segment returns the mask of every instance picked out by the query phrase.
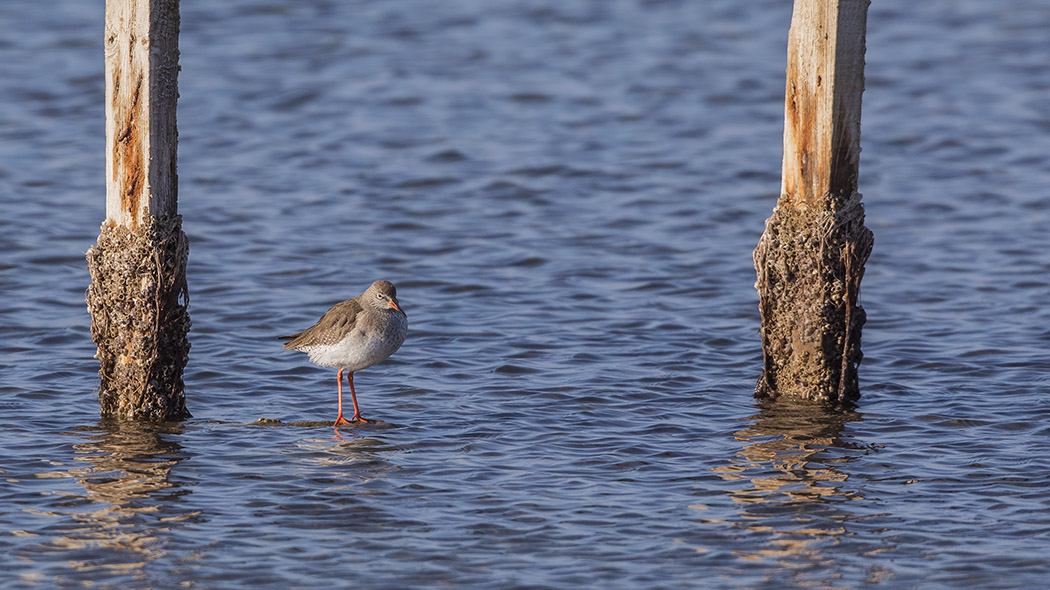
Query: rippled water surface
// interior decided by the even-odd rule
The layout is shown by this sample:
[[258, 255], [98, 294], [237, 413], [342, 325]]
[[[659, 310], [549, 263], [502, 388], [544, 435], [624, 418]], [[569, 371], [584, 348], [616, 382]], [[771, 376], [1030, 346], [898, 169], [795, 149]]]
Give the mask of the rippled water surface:
[[[5, 587], [198, 588], [1002, 588], [1041, 587], [1050, 575], [1050, 188], [1050, 5], [1043, 0], [875, 1], [870, 9], [860, 182], [876, 244], [862, 287], [867, 312], [859, 405], [841, 414], [787, 401], [758, 405], [750, 395], [761, 367], [751, 253], [779, 191], [785, 48], [791, 3], [784, 0], [345, 2], [182, 2], [179, 202], [190, 240], [191, 360], [185, 376], [191, 420], [163, 427], [98, 421], [97, 378], [83, 296], [88, 280], [84, 258], [104, 215], [103, 2], [7, 0], [0, 5], [0, 555]], [[274, 339], [310, 325], [331, 303], [352, 296], [378, 277], [393, 280], [410, 319], [410, 337], [392, 360], [357, 375], [364, 412], [384, 422], [333, 433], [336, 377]]]

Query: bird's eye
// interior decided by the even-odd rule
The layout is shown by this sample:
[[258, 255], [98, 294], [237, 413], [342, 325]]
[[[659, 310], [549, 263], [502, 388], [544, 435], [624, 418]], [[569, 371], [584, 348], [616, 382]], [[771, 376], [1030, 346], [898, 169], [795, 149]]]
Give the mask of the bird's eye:
[[385, 296], [381, 293], [377, 293], [376, 296], [377, 299], [383, 299], [384, 297]]

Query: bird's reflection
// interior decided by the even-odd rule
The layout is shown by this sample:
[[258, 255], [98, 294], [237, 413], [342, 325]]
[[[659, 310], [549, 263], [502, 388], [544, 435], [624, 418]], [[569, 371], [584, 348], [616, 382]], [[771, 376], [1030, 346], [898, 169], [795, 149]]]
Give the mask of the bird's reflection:
[[846, 464], [866, 454], [870, 449], [842, 439], [842, 431], [849, 422], [862, 420], [861, 415], [851, 409], [834, 409], [811, 401], [783, 398], [760, 402], [758, 413], [750, 417], [746, 426], [733, 434], [742, 446], [730, 463], [713, 469], [724, 479], [745, 485], [730, 492], [731, 499], [739, 505], [738, 518], [729, 525], [755, 535], [754, 550], [737, 552], [744, 561], [770, 564], [767, 582], [804, 587], [835, 588], [834, 553], [825, 549], [843, 540], [852, 511], [843, 504], [862, 499], [860, 487], [848, 483]]
[[75, 459], [88, 465], [70, 470], [70, 474], [85, 489], [85, 496], [70, 515], [75, 523], [60, 537], [53, 541], [52, 551], [67, 553], [72, 569], [84, 571], [101, 570], [124, 573], [135, 578], [148, 578], [143, 570], [150, 561], [167, 554], [163, 532], [192, 515], [178, 511], [178, 497], [190, 492], [170, 480], [171, 471], [186, 455], [175, 439], [180, 426], [113, 421], [103, 421], [96, 427], [81, 428], [77, 434], [86, 435], [86, 441], [72, 445], [78, 455]]

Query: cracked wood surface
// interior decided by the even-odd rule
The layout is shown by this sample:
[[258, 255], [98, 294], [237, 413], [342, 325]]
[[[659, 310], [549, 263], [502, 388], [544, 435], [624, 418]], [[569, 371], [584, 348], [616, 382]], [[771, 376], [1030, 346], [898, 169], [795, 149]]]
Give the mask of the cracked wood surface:
[[179, 0], [106, 0], [105, 38], [107, 185], [106, 214], [109, 227], [120, 225], [135, 230], [148, 216], [165, 217], [177, 214], [177, 136], [176, 113], [178, 65]]

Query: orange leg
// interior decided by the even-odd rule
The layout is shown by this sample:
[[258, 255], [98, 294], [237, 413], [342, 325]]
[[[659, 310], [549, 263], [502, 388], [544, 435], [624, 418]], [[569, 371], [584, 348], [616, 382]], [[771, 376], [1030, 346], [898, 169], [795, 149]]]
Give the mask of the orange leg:
[[343, 417], [342, 400], [342, 378], [343, 370], [339, 369], [337, 376], [338, 400], [338, 414], [334, 425], [337, 427], [344, 424], [349, 424], [350, 422]]
[[334, 426], [338, 427], [345, 424], [350, 424], [354, 421], [367, 422], [371, 422], [360, 415], [353, 382], [353, 372], [347, 371], [347, 379], [350, 386], [353, 408], [354, 406], [354, 413], [350, 421], [343, 417], [342, 390], [342, 379], [343, 371], [341, 368], [337, 374], [338, 400], [338, 414]]
[[361, 416], [359, 410], [356, 397], [353, 380], [353, 372], [349, 371], [347, 373], [347, 378], [351, 391], [352, 402], [354, 409], [354, 414], [351, 419], [351, 421], [358, 421], [366, 423], [371, 421]]

